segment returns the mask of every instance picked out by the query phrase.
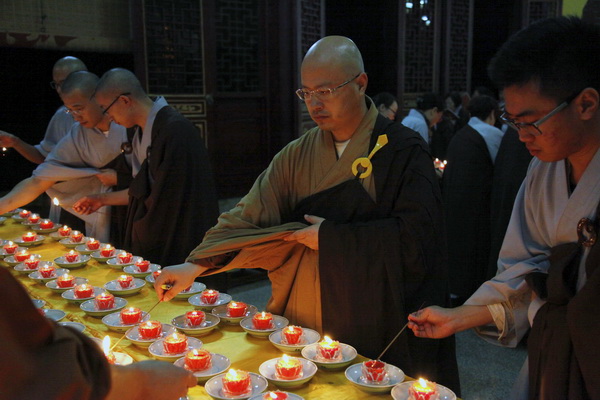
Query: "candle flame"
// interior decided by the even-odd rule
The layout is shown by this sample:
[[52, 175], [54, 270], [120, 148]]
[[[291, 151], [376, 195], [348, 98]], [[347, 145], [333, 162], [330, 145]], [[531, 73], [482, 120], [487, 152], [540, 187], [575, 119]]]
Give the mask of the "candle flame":
[[196, 349], [192, 349], [191, 353], [195, 356], [198, 356], [199, 354], [198, 350]]
[[104, 353], [107, 357], [110, 353], [110, 338], [108, 335], [104, 337], [102, 343]]
[[283, 354], [283, 356], [281, 358], [284, 364], [285, 362], [287, 365], [290, 361], [290, 357], [285, 354]]
[[425, 379], [421, 378], [419, 378], [419, 385], [423, 387], [423, 388], [427, 388], [428, 387], [427, 382]]
[[229, 369], [229, 370], [226, 375], [226, 379], [231, 380], [237, 380], [239, 379], [239, 375], [237, 371], [234, 369]]
[[7, 151], [7, 148], [6, 147], [2, 147], [2, 151], [5, 152]]
[[263, 318], [267, 317], [266, 316], [266, 312], [264, 311], [262, 311], [261, 316]]
[[329, 344], [333, 343], [333, 341], [330, 337], [326, 335], [327, 336], [325, 336], [323, 341], [327, 344]]
[[60, 205], [59, 201], [57, 197], [54, 197], [52, 201], [55, 206], [59, 206]]
[[70, 250], [68, 254], [71, 255], [73, 255], [77, 253], [73, 250]]
[[65, 273], [60, 277], [65, 280], [68, 279], [69, 279], [69, 274], [67, 273]]
[[8, 245], [10, 246], [14, 245], [13, 241], [11, 241], [9, 240], [7, 244]]

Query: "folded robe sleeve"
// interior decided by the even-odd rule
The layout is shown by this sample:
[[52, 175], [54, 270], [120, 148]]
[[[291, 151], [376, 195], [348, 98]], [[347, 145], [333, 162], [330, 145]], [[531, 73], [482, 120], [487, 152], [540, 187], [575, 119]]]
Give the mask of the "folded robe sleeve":
[[88, 338], [72, 329], [57, 325], [44, 317], [36, 310], [28, 296], [21, 286], [6, 269], [0, 267], [0, 351], [2, 358], [0, 365], [0, 399], [70, 399], [85, 400], [101, 399], [106, 396], [110, 387], [110, 378], [109, 365], [96, 344]]

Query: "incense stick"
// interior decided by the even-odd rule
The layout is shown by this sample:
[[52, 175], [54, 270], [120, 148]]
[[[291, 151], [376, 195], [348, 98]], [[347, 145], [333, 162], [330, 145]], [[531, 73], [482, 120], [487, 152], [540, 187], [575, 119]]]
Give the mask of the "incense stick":
[[[398, 338], [407, 327], [409, 323], [408, 321], [401, 329], [398, 333], [390, 342], [386, 347], [376, 359], [376, 360], [380, 360], [387, 351], [391, 346]], [[423, 307], [426, 303], [424, 301], [417, 312], [420, 312]]]

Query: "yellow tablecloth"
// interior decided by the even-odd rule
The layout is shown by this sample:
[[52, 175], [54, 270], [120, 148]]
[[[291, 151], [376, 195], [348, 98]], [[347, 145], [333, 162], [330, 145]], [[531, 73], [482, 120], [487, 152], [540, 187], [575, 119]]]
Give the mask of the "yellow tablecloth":
[[[221, 324], [208, 335], [199, 337], [207, 350], [224, 355], [230, 359], [232, 367], [258, 373], [259, 365], [269, 359], [279, 357], [283, 354], [267, 340], [248, 336], [240, 326], [229, 326]], [[298, 389], [287, 390], [308, 399], [338, 400], [353, 399], [380, 399], [391, 398], [391, 395], [374, 395], [366, 393], [356, 388], [347, 381], [343, 369], [338, 371], [327, 371], [319, 370], [309, 383]], [[69, 303], [58, 294], [24, 275], [13, 271], [18, 280], [23, 284], [32, 296], [47, 301], [45, 308], [61, 309], [67, 312], [66, 320], [84, 323], [88, 335], [101, 338], [108, 334], [114, 344], [122, 335], [111, 331], [102, 323], [101, 319], [88, 316], [76, 305]], [[71, 275], [87, 278], [92, 285], [102, 287], [105, 283], [118, 277], [123, 273], [93, 259], [83, 268], [72, 270]], [[152, 319], [168, 324], [175, 317], [194, 308], [186, 300], [174, 300], [168, 303], [161, 303], [151, 313]], [[29, 248], [31, 253], [41, 254], [42, 260], [51, 261], [69, 250], [46, 235], [45, 241], [40, 245]], [[138, 307], [148, 311], [157, 301], [157, 297], [152, 287], [148, 285], [137, 295], [126, 297], [129, 305]], [[27, 231], [27, 227], [22, 225], [11, 218], [7, 218], [6, 222], [0, 226], [0, 238], [10, 240], [18, 238]], [[115, 350], [129, 354], [134, 360], [139, 361], [150, 358], [150, 354], [145, 350], [139, 348], [124, 338]], [[202, 386], [198, 385], [189, 391], [189, 399], [211, 399]], [[359, 356], [353, 363], [364, 361], [364, 357]], [[277, 390], [272, 384], [267, 390]], [[8, 267], [7, 263], [2, 262], [3, 267]]]

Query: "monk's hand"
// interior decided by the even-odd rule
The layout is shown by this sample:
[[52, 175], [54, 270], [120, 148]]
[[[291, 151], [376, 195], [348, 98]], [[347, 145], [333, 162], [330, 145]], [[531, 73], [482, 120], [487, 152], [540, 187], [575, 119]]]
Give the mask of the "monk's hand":
[[160, 301], [170, 301], [177, 294], [188, 287], [193, 284], [195, 278], [203, 271], [202, 267], [192, 263], [186, 262], [186, 263], [170, 266], [162, 269], [162, 271], [154, 283], [154, 288]]
[[309, 215], [305, 215], [304, 217], [307, 222], [311, 225], [306, 228], [296, 231], [292, 233], [284, 238], [285, 241], [296, 241], [314, 250], [319, 250], [319, 244], [318, 240], [319, 229], [321, 224], [325, 219], [321, 217]]
[[449, 336], [457, 332], [454, 328], [455, 313], [454, 309], [448, 309], [436, 306], [431, 306], [413, 313], [408, 316], [408, 328], [412, 330], [415, 336], [425, 338], [433, 338], [437, 339]]
[[96, 211], [104, 205], [100, 197], [95, 195], [90, 195], [92, 196], [87, 196], [80, 199], [72, 205], [73, 210], [80, 214], [84, 215], [88, 215]]
[[7, 132], [3, 131], [0, 130], [0, 147], [8, 147], [6, 148], [14, 147], [19, 139], [15, 136]]
[[115, 186], [117, 183], [117, 174], [115, 170], [111, 169], [102, 169], [101, 172], [95, 175], [101, 182], [104, 186]]

